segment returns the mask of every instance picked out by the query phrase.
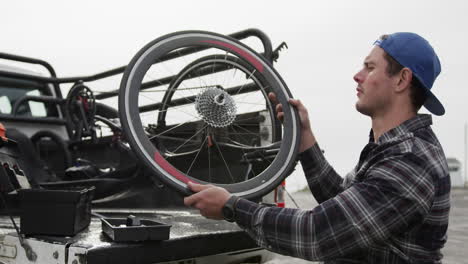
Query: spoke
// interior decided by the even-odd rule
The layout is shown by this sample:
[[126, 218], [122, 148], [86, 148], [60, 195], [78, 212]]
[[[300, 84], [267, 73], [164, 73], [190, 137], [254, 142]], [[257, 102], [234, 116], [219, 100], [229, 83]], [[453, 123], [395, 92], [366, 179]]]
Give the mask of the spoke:
[[151, 76], [151, 81], [155, 81], [159, 83], [160, 85], [164, 86], [165, 84], [160, 81], [159, 78], [155, 78], [150, 72], [150, 70], [149, 68], [147, 72], [146, 72], [149, 76], [150, 78]]
[[187, 121], [183, 123], [182, 123], [171, 128], [162, 132], [161, 133], [156, 135], [149, 138], [150, 141], [155, 138], [161, 136], [161, 135], [166, 133], [172, 130], [181, 126], [190, 122], [192, 121]]
[[[188, 150], [184, 152], [177, 152], [177, 153], [168, 149], [166, 149], [167, 156], [173, 156], [171, 157], [180, 156], [196, 153], [194, 152], [197, 152], [198, 147], [200, 143], [201, 142], [198, 142], [194, 144], [187, 144], [184, 146], [188, 147], [193, 148], [192, 150]], [[190, 142], [192, 142], [191, 140]]]
[[[245, 126], [259, 126], [260, 120], [258, 120], [260, 116], [259, 116], [248, 117], [250, 118], [239, 119], [234, 121], [233, 124], [237, 124], [237, 125], [241, 124]], [[274, 126], [271, 124], [262, 124], [262, 126]], [[246, 122], [250, 120], [256, 120], [256, 122]]]
[[[176, 141], [183, 141], [187, 139], [185, 138], [176, 137], [166, 136], [159, 136], [160, 139]], [[190, 140], [191, 143], [196, 144], [198, 144], [202, 141], [198, 140]]]
[[253, 116], [255, 117], [251, 117], [243, 119], [236, 120], [235, 123], [236, 123], [249, 120], [257, 119], [260, 117], [258, 116]]
[[[186, 135], [191, 135], [194, 133], [190, 132], [176, 131], [171, 133], [171, 134]], [[168, 139], [170, 138], [174, 138], [174, 139], [177, 137], [165, 136], [158, 136], [161, 137], [167, 137]], [[184, 139], [186, 138], [181, 138]]]
[[172, 157], [176, 157], [189, 155], [195, 153], [197, 150], [196, 149], [191, 151], [180, 153], [175, 153], [168, 151], [167, 150], [164, 154], [164, 157], [168, 157], [168, 158]]
[[[139, 94], [143, 97], [151, 101], [152, 102], [157, 103], [161, 103], [160, 100], [156, 100], [150, 97], [145, 95], [144, 93], [155, 92], [161, 92], [165, 91], [167, 93], [168, 91], [171, 92], [174, 90], [179, 90], [173, 87], [169, 87], [169, 89], [163, 90], [151, 90], [140, 91]], [[189, 98], [185, 96], [181, 98], [183, 98], [191, 104], [195, 102], [196, 101], [190, 101], [190, 99], [187, 99]], [[192, 88], [180, 88], [183, 89], [194, 89]]]
[[258, 149], [265, 149], [278, 148], [281, 146], [281, 142], [280, 141], [274, 142], [270, 144], [266, 145], [254, 146], [247, 145], [233, 140], [230, 138], [226, 136], [221, 138], [226, 138], [234, 144], [225, 143], [225, 146], [228, 146], [238, 148], [244, 148], [245, 150]]
[[[250, 150], [267, 149], [276, 148], [280, 147], [280, 143], [278, 142], [267, 145], [259, 146], [251, 146], [247, 145], [234, 141], [230, 138], [226, 136], [219, 137], [225, 139], [226, 139], [234, 143], [216, 143], [219, 144], [221, 146], [239, 149]], [[190, 152], [193, 153], [194, 151]]]
[[205, 139], [200, 146], [200, 147], [196, 155], [191, 164], [189, 168], [185, 174], [188, 175], [188, 173], [189, 173], [197, 158], [203, 148], [204, 144], [206, 141], [208, 137], [205, 137]]
[[[179, 48], [177, 51], [177, 52], [179, 56], [179, 57], [183, 59], [186, 65], [187, 65], [191, 64], [188, 62], [186, 57], [181, 55], [180, 52]], [[193, 93], [190, 93], [191, 96], [193, 96]], [[187, 75], [190, 76], [190, 75], [191, 74]], [[183, 82], [182, 80], [181, 84]]]
[[176, 76], [176, 75], [163, 61], [159, 60], [158, 59], [158, 64], [162, 65], [165, 70], [172, 76]]
[[[193, 114], [182, 110], [183, 107], [187, 107], [185, 105], [184, 106], [178, 107], [171, 107], [172, 109], [186, 114], [187, 115], [188, 115], [197, 119], [199, 119], [199, 117]], [[169, 108], [165, 109], [167, 110], [158, 111], [161, 112], [168, 111]]]
[[[185, 90], [193, 90], [206, 88], [211, 87], [216, 87], [216, 85], [209, 85], [207, 86], [199, 86], [183, 88], [177, 88], [178, 91]], [[143, 90], [139, 92], [142, 93], [146, 93], [163, 92], [167, 92], [168, 90], [169, 89], [161, 90], [152, 90], [146, 89], [148, 90]]]
[[[162, 85], [164, 85], [160, 80], [159, 82], [159, 78], [155, 78], [150, 72], [150, 70], [149, 69], [146, 73], [150, 76], [153, 81], [156, 81]], [[169, 69], [168, 68], [164, 62], [159, 61], [159, 63], [161, 63], [166, 70], [167, 71], [172, 75], [170, 76], [177, 76]], [[178, 88], [172, 87], [167, 87], [170, 89], [166, 89], [166, 93], [167, 91], [171, 92], [176, 90]], [[157, 103], [161, 103], [160, 102], [151, 98], [147, 97], [142, 94], [142, 96], [143, 96], [148, 99]], [[189, 103], [193, 103], [188, 98], [184, 96], [183, 98], [185, 98]], [[186, 87], [185, 87], [181, 89], [186, 89]], [[141, 94], [141, 91], [140, 92]]]
[[[268, 113], [270, 116], [271, 117], [272, 112], [270, 110], [272, 109], [268, 107], [267, 106], [268, 103], [266, 102], [263, 104], [248, 103], [238, 102], [236, 101], [237, 104], [247, 104], [251, 106], [246, 107], [248, 108], [244, 110], [243, 113], [247, 113], [263, 111], [268, 111]], [[262, 110], [254, 109], [260, 105], [264, 106], [265, 109], [260, 109]], [[237, 121], [236, 123], [238, 123]]]
[[[226, 85], [226, 78], [227, 80], [226, 76], [229, 68], [228, 67], [226, 71], [225, 69], [223, 76], [224, 76], [222, 83], [222, 87], [226, 87], [223, 85]], [[224, 60], [227, 61], [228, 52], [226, 51], [225, 55], [224, 56]]]
[[[238, 95], [236, 93], [236, 97], [233, 97], [233, 98], [237, 104], [252, 104], [265, 106], [268, 103], [263, 94], [260, 90], [256, 90], [254, 91], [248, 92], [244, 94]], [[250, 100], [245, 100], [248, 99]], [[258, 103], [261, 102], [263, 103]]]
[[210, 87], [212, 86], [216, 87], [216, 85], [207, 85], [207, 84], [203, 78], [201, 77], [201, 73], [200, 71], [198, 76], [197, 76], [199, 80], [200, 84], [200, 86]]
[[[247, 123], [243, 123], [235, 122], [236, 125], [247, 126], [261, 126], [257, 124]], [[260, 125], [263, 126], [268, 126], [272, 127], [274, 125]]]
[[215, 142], [215, 144], [222, 159], [226, 167], [230, 177], [231, 177], [232, 183], [234, 183], [234, 177], [232, 175], [228, 165], [227, 164], [226, 160], [225, 160], [223, 155], [221, 151], [217, 142]]
[[[145, 95], [146, 94], [142, 94], [141, 91], [139, 94], [143, 97], [151, 101], [152, 102], [159, 103], [159, 100], [156, 100], [150, 97]], [[138, 101], [140, 101], [139, 99]]]
[[[172, 93], [172, 94], [170, 99], [172, 99], [174, 95], [178, 90], [179, 92], [179, 87], [170, 87], [169, 92]], [[196, 102], [189, 99], [191, 96], [191, 95], [187, 97], [188, 96], [182, 95], [181, 99], [182, 98], [188, 102], [189, 102], [189, 104]], [[180, 84], [181, 85], [185, 87], [181, 89], [192, 89], [190, 88], [184, 88], [186, 87], [185, 86], [181, 84], [183, 84], [183, 80]], [[167, 105], [166, 112], [168, 108], [169, 110], [169, 105], [168, 107]], [[167, 104], [170, 104], [170, 102], [167, 102]], [[180, 99], [179, 98], [175, 98], [178, 99]], [[163, 103], [165, 102], [160, 102]], [[162, 104], [161, 107], [162, 109]], [[158, 101], [157, 103], [159, 103]]]
[[[257, 135], [253, 133], [254, 132], [246, 133], [239, 133], [233, 132], [235, 133], [230, 133], [228, 134], [237, 135]], [[238, 127], [240, 127], [239, 125]]]
[[246, 134], [250, 134], [256, 136], [258, 136], [258, 134], [256, 134], [242, 127], [235, 124], [231, 125], [234, 126], [236, 126], [247, 132]]
[[[254, 175], [255, 178], [257, 175], [253, 169], [253, 166], [248, 166], [247, 169], [248, 171], [250, 167], [250, 169], [251, 169]], [[246, 154], [243, 148], [241, 148], [241, 150], [245, 157]], [[236, 129], [235, 131], [234, 127], [231, 128], [236, 132]], [[245, 176], [248, 177], [248, 174]], [[250, 162], [249, 165], [251, 165]]]
[[[234, 69], [232, 77], [234, 77], [231, 79], [234, 79], [236, 75], [236, 73], [238, 69], [237, 67], [233, 67]], [[231, 81], [227, 87], [230, 87], [232, 82]]]
[[[211, 147], [209, 144], [208, 149], [208, 176], [209, 182], [212, 182], [211, 175], [211, 156], [210, 151]], [[208, 138], [208, 136], [212, 136], [208, 133], [206, 133]]]
[[[166, 112], [170, 109], [172, 108], [174, 109], [178, 109], [186, 107], [190, 107], [186, 105], [181, 105], [179, 106], [175, 106], [169, 107], [165, 110], [159, 110], [159, 109], [156, 111], [162, 112]], [[190, 114], [192, 117], [196, 117], [194, 116]], [[198, 116], [195, 118], [199, 119]]]
[[144, 113], [140, 113], [140, 117], [144, 117], [153, 116], [156, 114], [153, 112], [142, 112]]
[[[246, 139], [244, 135], [252, 135], [259, 136], [255, 134], [250, 132], [248, 133], [242, 133], [237, 131], [234, 127], [234, 125], [231, 126], [231, 127], [234, 132], [235, 133], [228, 133], [231, 135], [236, 135], [241, 137], [241, 138], [245, 140], [245, 142], [249, 142], [247, 138]], [[239, 126], [238, 127], [243, 129], [247, 131], [249, 131]]]
[[[247, 109], [242, 112], [247, 113], [251, 113], [254, 108], [259, 106], [253, 104], [249, 104], [249, 105], [248, 109]], [[260, 111], [261, 110], [256, 110], [256, 112]], [[268, 109], [263, 109], [266, 110]]]
[[[169, 69], [167, 65], [163, 62], [159, 60], [158, 63], [163, 66], [164, 69], [168, 72], [169, 72], [170, 76], [178, 76], [170, 69]], [[162, 85], [164, 85], [159, 80], [159, 78], [155, 78], [150, 72], [150, 70], [149, 70], [145, 73], [147, 74], [154, 80], [158, 82]], [[167, 91], [172, 92], [176, 90], [178, 88], [174, 87], [168, 87]], [[180, 84], [183, 86], [183, 80]], [[158, 101], [154, 100], [153, 101], [160, 103]], [[185, 96], [182, 98], [186, 98]], [[187, 100], [190, 102], [187, 98], [186, 100]], [[188, 87], [183, 87], [186, 88]]]
[[258, 105], [265, 106], [264, 102], [263, 104], [259, 103], [245, 102], [238, 102], [236, 101], [237, 104], [243, 104], [254, 105]]
[[[240, 100], [246, 98], [247, 96], [251, 96], [251, 93], [254, 92], [259, 92], [256, 90], [254, 91], [245, 93], [240, 95], [240, 97], [236, 100]], [[254, 82], [254, 84], [257, 84], [260, 88], [260, 90], [265, 90], [271, 87], [269, 85], [264, 87], [260, 87], [260, 85]], [[235, 95], [233, 96], [235, 96], [239, 95], [237, 94]]]
[[204, 127], [197, 132], [183, 143], [174, 150], [173, 152], [175, 152], [183, 146], [193, 138], [205, 129], [208, 125], [205, 125]]
[[[214, 55], [214, 57], [212, 69], [212, 74], [216, 73], [215, 72], [216, 58], [217, 55]], [[217, 77], [215, 82], [216, 84], [217, 82]]]
[[[237, 96], [239, 93], [248, 82], [247, 82], [243, 84], [239, 89], [236, 94]], [[256, 69], [253, 71], [252, 72], [247, 79], [250, 79], [256, 71]]]
[[[166, 112], [170, 109], [175, 110], [179, 112], [183, 113], [191, 117], [195, 118], [194, 122], [195, 121], [200, 119], [199, 116], [193, 114], [186, 111], [182, 110], [184, 107], [188, 107], [187, 105], [184, 105], [180, 106], [169, 107], [165, 110], [158, 110], [156, 111], [162, 112]], [[147, 113], [143, 113], [140, 115], [147, 115], [145, 116], [152, 115], [153, 115], [153, 112], [152, 114], [151, 111]], [[188, 100], [190, 99], [185, 99], [187, 100], [191, 103], [195, 103], [191, 101]], [[147, 98], [151, 100], [153, 99], [149, 98]], [[157, 102], [156, 100], [155, 102]]]

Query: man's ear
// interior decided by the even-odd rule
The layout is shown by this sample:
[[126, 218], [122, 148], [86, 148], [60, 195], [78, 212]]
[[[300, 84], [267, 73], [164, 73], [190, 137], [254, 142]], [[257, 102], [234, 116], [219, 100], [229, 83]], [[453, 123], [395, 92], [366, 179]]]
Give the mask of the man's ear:
[[405, 67], [400, 71], [396, 89], [397, 92], [401, 92], [410, 87], [413, 76], [413, 75], [412, 71], [408, 68]]

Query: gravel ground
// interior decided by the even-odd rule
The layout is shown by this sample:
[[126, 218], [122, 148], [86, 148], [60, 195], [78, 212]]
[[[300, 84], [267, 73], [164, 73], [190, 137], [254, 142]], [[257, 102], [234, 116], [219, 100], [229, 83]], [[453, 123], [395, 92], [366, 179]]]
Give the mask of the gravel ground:
[[[444, 255], [443, 262], [445, 264], [454, 264], [467, 263], [468, 255], [468, 189], [452, 189], [452, 202], [450, 215], [450, 219], [447, 243], [442, 251]], [[300, 208], [307, 209], [315, 207], [317, 203], [309, 191], [301, 191], [292, 194], [294, 200], [296, 201]], [[272, 260], [265, 263], [267, 264], [294, 264], [319, 263], [275, 254]], [[294, 204], [288, 196], [287, 203], [286, 203], [288, 207], [295, 207]]]

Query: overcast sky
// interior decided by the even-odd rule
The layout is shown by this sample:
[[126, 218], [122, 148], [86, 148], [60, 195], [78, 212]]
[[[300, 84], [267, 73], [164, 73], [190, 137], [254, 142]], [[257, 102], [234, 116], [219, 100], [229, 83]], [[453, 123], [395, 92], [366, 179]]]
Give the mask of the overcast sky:
[[[442, 72], [432, 90], [443, 103], [447, 113], [441, 117], [434, 117], [434, 129], [444, 147], [446, 155], [464, 161], [464, 127], [468, 120], [468, 88], [465, 82], [468, 75], [468, 5], [466, 1], [348, 1], [260, 1], [256, 0], [218, 1], [199, 0], [193, 1], [2, 1], [0, 20], [0, 51], [35, 57], [49, 61], [55, 68], [60, 77], [91, 74], [127, 64], [134, 54], [148, 42], [160, 36], [174, 31], [195, 29], [212, 31], [227, 34], [252, 27], [260, 29], [269, 35], [275, 47], [283, 41], [287, 42], [289, 49], [281, 53], [279, 61], [275, 66], [284, 79], [295, 97], [301, 99], [309, 109], [310, 117], [315, 134], [328, 159], [338, 172], [344, 174], [354, 166], [361, 150], [367, 142], [371, 119], [358, 113], [354, 107], [356, 100], [356, 85], [352, 78], [362, 65], [362, 61], [372, 47], [373, 41], [382, 34], [400, 31], [412, 31], [426, 37], [433, 45], [441, 60]], [[302, 178], [300, 171], [293, 178]]]

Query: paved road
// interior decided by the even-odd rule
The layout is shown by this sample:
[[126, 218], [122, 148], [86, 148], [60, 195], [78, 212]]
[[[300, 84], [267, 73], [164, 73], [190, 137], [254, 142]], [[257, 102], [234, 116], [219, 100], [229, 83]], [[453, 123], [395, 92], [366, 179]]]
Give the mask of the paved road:
[[[452, 189], [452, 202], [450, 216], [450, 221], [448, 235], [448, 240], [446, 245], [442, 251], [444, 255], [443, 262], [445, 264], [457, 264], [468, 263], [468, 189]], [[317, 204], [310, 192], [306, 191], [293, 193], [293, 197], [301, 208], [307, 209], [312, 208]], [[278, 255], [276, 255], [273, 260], [267, 262], [267, 264], [297, 264], [316, 263], [295, 258]], [[293, 202], [289, 199], [287, 202], [288, 206], [292, 207], [294, 206]]]

